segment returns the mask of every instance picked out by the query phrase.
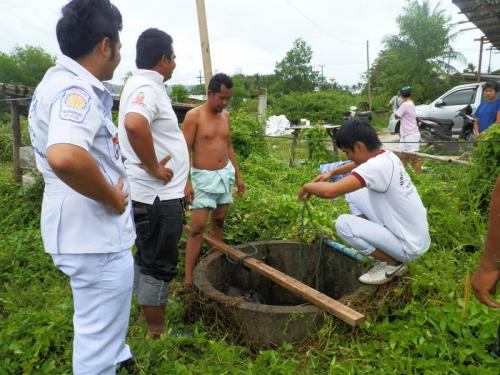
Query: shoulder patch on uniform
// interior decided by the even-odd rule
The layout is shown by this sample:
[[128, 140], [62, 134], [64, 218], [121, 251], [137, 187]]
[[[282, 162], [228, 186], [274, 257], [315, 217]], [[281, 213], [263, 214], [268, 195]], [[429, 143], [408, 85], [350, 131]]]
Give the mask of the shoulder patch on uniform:
[[146, 105], [144, 103], [145, 96], [144, 92], [140, 91], [137, 91], [133, 99], [132, 100], [131, 104], [142, 105], [142, 106]]
[[69, 87], [64, 93], [60, 102], [60, 118], [63, 120], [67, 120], [72, 121], [78, 123], [82, 123], [85, 119], [90, 109], [91, 105], [91, 98], [89, 94], [83, 89], [79, 87]]

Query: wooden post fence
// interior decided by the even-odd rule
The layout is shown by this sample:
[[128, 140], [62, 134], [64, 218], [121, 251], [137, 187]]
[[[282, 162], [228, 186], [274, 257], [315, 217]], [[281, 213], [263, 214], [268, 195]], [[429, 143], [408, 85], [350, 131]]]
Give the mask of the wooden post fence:
[[11, 117], [12, 135], [13, 157], [13, 177], [14, 181], [20, 183], [22, 180], [22, 173], [20, 161], [21, 134], [19, 108], [18, 104], [15, 100], [11, 100], [10, 103]]

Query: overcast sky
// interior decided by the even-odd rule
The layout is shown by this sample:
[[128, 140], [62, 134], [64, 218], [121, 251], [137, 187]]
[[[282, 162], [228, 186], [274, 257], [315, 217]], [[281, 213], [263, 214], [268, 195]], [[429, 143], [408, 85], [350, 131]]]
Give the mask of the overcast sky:
[[[312, 63], [317, 70], [321, 71], [320, 65], [324, 65], [323, 71], [326, 78], [334, 78], [341, 84], [353, 84], [361, 81], [361, 75], [366, 69], [366, 40], [370, 42], [370, 61], [374, 60], [382, 47], [382, 40], [388, 35], [397, 33], [396, 17], [402, 13], [406, 0], [353, 0], [347, 1], [311, 0], [205, 0], [213, 70], [217, 72], [252, 74], [256, 73], [265, 74], [272, 73], [276, 62], [281, 60], [292, 46], [294, 40], [300, 37], [310, 44], [314, 52]], [[190, 85], [198, 83], [197, 77], [199, 72], [203, 72], [195, 0], [114, 0], [114, 4], [119, 8], [123, 17], [122, 46], [122, 60], [112, 81], [119, 84], [127, 72], [135, 69], [135, 42], [141, 32], [150, 27], [157, 27], [173, 35], [177, 67], [169, 84], [180, 83]], [[60, 54], [55, 35], [55, 26], [60, 14], [60, 9], [68, 0], [0, 0], [0, 12], [2, 19], [0, 26], [0, 52], [11, 52], [16, 45], [30, 45], [39, 46], [54, 55]], [[479, 43], [472, 40], [482, 35], [478, 30], [459, 32], [453, 48], [463, 53], [469, 63], [478, 64]], [[466, 19], [449, 0], [441, 0], [439, 5], [456, 22]], [[493, 54], [491, 61], [492, 70], [500, 68], [500, 54]], [[489, 51], [485, 50], [483, 61], [483, 72], [488, 69]], [[456, 25], [456, 30], [472, 27], [470, 23]], [[456, 63], [457, 67], [463, 68], [464, 64]]]

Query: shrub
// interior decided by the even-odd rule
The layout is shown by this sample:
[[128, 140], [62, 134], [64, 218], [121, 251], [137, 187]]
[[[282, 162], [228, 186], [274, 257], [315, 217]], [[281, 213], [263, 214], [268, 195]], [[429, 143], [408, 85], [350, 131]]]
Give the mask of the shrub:
[[331, 146], [331, 143], [327, 134], [324, 129], [318, 126], [312, 127], [314, 128], [304, 130], [304, 134], [308, 141], [309, 159], [312, 161], [325, 163], [330, 162], [334, 157], [331, 151], [327, 149], [327, 145]]
[[264, 136], [265, 135], [263, 126], [261, 126], [256, 116], [252, 116], [244, 111], [240, 110], [231, 113], [231, 121], [232, 141], [235, 152], [239, 159], [245, 159], [252, 153], [267, 153], [267, 145]]
[[283, 96], [278, 100], [274, 101], [273, 106], [273, 114], [283, 114], [293, 123], [298, 123], [301, 118], [305, 118], [314, 123], [318, 122], [322, 120], [328, 123], [340, 123], [342, 120], [342, 114], [351, 106], [357, 104], [358, 100], [355, 96], [344, 91], [336, 90], [331, 90], [313, 93], [294, 93]]
[[465, 194], [464, 199], [470, 202], [472, 210], [478, 209], [484, 213], [488, 209], [494, 184], [497, 178], [500, 174], [500, 123], [491, 127], [478, 142], [474, 148], [473, 153], [471, 170], [464, 182], [465, 188], [460, 190]]

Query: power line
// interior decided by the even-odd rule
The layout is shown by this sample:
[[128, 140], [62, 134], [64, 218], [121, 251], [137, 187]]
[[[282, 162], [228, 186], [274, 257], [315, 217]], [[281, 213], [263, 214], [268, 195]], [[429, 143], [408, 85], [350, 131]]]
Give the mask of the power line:
[[321, 31], [326, 34], [333, 39], [344, 44], [354, 45], [358, 45], [362, 43], [360, 42], [352, 42], [343, 40], [335, 36], [322, 26], [317, 23], [309, 17], [302, 12], [291, 0], [287, 0], [287, 1], [291, 7], [292, 7], [304, 18]]

